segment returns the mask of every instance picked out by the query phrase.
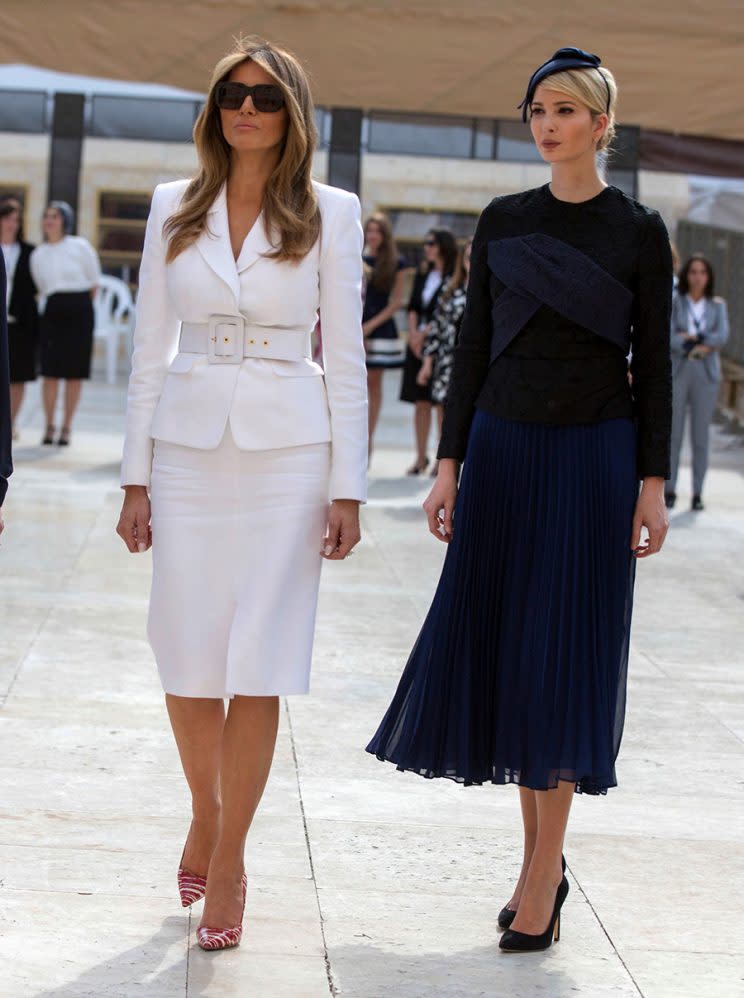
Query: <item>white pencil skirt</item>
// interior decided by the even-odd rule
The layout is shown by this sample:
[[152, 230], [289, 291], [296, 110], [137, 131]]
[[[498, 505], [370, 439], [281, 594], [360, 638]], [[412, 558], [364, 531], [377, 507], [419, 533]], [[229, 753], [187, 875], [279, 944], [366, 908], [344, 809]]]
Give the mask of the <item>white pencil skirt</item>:
[[331, 444], [327, 443], [267, 451], [240, 451], [228, 431], [217, 449], [208, 451], [155, 441], [151, 487], [153, 575], [147, 632], [165, 692], [179, 696], [212, 698], [299, 694], [308, 693], [317, 602], [322, 560], [320, 553], [327, 520]]

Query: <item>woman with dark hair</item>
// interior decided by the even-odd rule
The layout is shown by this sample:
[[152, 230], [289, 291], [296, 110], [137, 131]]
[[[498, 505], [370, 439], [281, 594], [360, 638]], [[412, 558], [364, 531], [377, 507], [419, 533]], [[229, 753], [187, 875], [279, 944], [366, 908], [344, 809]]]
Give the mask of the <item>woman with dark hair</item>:
[[47, 445], [55, 443], [55, 412], [60, 381], [64, 382], [64, 414], [62, 427], [56, 443], [61, 446], [69, 445], [72, 423], [81, 396], [82, 380], [90, 379], [94, 325], [93, 299], [101, 274], [100, 263], [97, 254], [87, 239], [73, 235], [74, 213], [70, 205], [63, 201], [51, 201], [44, 214], [42, 224], [45, 242], [33, 251], [30, 258], [31, 274], [39, 292], [40, 334], [40, 364], [43, 380], [43, 401], [46, 419], [46, 428], [42, 443]]
[[[193, 179], [161, 184], [154, 192], [143, 248], [121, 480], [125, 496], [117, 531], [131, 553], [154, 551], [148, 630], [191, 799], [193, 816], [176, 877], [183, 906], [206, 899], [196, 938], [203, 949], [223, 949], [240, 943], [247, 885], [243, 864], [246, 839], [269, 776], [276, 741], [280, 697], [308, 693], [321, 563], [346, 559], [360, 539], [359, 506], [366, 498], [367, 432], [366, 371], [361, 327], [363, 238], [357, 196], [312, 180], [316, 133], [314, 107], [306, 74], [294, 55], [257, 37], [244, 38], [215, 66], [206, 101], [193, 130], [199, 170]], [[311, 361], [311, 337], [321, 312], [323, 367]]]
[[11, 422], [14, 430], [19, 410], [23, 401], [26, 383], [34, 381], [37, 375], [37, 348], [38, 320], [36, 300], [36, 288], [30, 272], [30, 259], [34, 246], [23, 239], [23, 222], [21, 204], [14, 199], [8, 199], [0, 204], [0, 238], [7, 276], [7, 298], [8, 339], [10, 374]]
[[720, 351], [730, 337], [726, 302], [721, 297], [714, 297], [714, 273], [710, 261], [700, 253], [695, 253], [686, 261], [679, 274], [677, 290], [673, 303], [671, 327], [671, 343], [673, 386], [673, 413], [671, 447], [671, 472], [665, 486], [665, 500], [668, 508], [675, 506], [680, 454], [686, 417], [689, 411], [692, 451], [692, 493], [691, 510], [703, 511], [702, 490], [708, 466], [710, 429], [720, 388], [721, 376]]
[[382, 404], [384, 370], [402, 367], [403, 361], [394, 316], [401, 307], [406, 264], [398, 252], [389, 218], [383, 212], [375, 212], [365, 223], [365, 286], [362, 330], [365, 341], [369, 408], [369, 454], [371, 459], [374, 435]]
[[445, 229], [433, 229], [428, 232], [424, 241], [424, 261], [415, 278], [408, 306], [408, 319], [409, 335], [402, 380], [400, 399], [415, 405], [414, 426], [417, 452], [415, 462], [407, 471], [407, 475], [419, 475], [425, 472], [429, 465], [428, 446], [431, 424], [432, 407], [430, 385], [419, 385], [417, 381], [422, 361], [422, 354], [427, 330], [435, 311], [443, 283], [454, 271], [457, 255], [457, 244], [452, 233]]
[[[421, 385], [431, 384], [431, 400], [437, 410], [439, 434], [441, 434], [445, 404], [449, 388], [456, 344], [465, 308], [469, 274], [472, 239], [459, 249], [455, 270], [451, 278], [446, 283], [428, 330], [423, 351], [422, 365], [416, 382]], [[432, 474], [435, 478], [439, 467], [436, 461]]]
[[[561, 852], [574, 793], [602, 794], [616, 785], [615, 764], [623, 728], [630, 625], [636, 562], [660, 551], [668, 526], [662, 488], [669, 471], [671, 404], [669, 337], [672, 273], [668, 234], [659, 215], [599, 178], [596, 156], [613, 138], [617, 90], [614, 78], [595, 55], [566, 47], [532, 74], [523, 105], [538, 150], [551, 167], [551, 182], [539, 188], [497, 198], [482, 212], [474, 238], [467, 300], [445, 413], [437, 481], [424, 505], [431, 534], [449, 545], [436, 595], [391, 704], [367, 750], [401, 769], [469, 784], [516, 783], [519, 787], [524, 842], [522, 870], [511, 898], [499, 915], [502, 951], [543, 950], [559, 937], [560, 913], [569, 889]], [[627, 358], [632, 346], [633, 388], [627, 380]]]

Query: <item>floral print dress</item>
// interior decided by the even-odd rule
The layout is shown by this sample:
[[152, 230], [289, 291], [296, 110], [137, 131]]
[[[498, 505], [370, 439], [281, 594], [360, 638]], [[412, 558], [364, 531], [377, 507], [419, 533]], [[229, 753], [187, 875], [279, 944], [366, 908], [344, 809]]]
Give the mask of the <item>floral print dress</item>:
[[449, 294], [445, 292], [438, 304], [430, 325], [422, 355], [433, 357], [433, 363], [431, 383], [431, 399], [434, 404], [444, 405], [448, 393], [456, 343], [466, 304], [466, 287], [459, 287]]

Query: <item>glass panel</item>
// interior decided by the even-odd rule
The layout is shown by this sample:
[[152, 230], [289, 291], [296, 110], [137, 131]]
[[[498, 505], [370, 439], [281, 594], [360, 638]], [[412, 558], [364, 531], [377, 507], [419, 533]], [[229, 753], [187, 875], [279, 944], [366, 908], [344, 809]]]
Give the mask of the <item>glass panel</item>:
[[369, 151], [462, 158], [470, 158], [472, 142], [472, 119], [455, 117], [375, 113], [369, 115]]
[[93, 97], [89, 134], [102, 137], [142, 139], [147, 140], [189, 142], [198, 105], [194, 101], [168, 100], [104, 96]]
[[543, 162], [542, 158], [533, 141], [529, 125], [518, 121], [500, 121], [498, 126], [497, 149], [497, 160], [523, 162]]
[[137, 281], [151, 196], [150, 192], [110, 191], [100, 191], [99, 196], [98, 247], [104, 273], [122, 278], [135, 288]]
[[479, 120], [476, 124], [475, 132], [474, 155], [476, 159], [483, 159], [490, 160], [494, 158], [495, 146], [495, 122], [492, 120]]
[[46, 107], [47, 97], [45, 93], [40, 91], [25, 91], [5, 90], [0, 92], [0, 131], [35, 133], [42, 133], [46, 131]]
[[474, 234], [478, 217], [477, 213], [443, 211], [439, 212], [429, 212], [412, 209], [384, 208], [385, 212], [390, 218], [398, 247], [409, 266], [418, 266], [423, 257], [423, 240], [427, 232], [433, 229], [449, 229], [460, 243], [464, 242]]

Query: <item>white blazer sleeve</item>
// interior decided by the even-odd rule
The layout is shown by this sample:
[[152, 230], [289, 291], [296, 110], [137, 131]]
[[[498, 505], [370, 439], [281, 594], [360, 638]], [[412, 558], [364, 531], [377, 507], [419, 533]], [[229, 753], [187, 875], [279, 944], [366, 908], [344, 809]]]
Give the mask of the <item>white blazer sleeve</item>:
[[153, 414], [161, 394], [169, 363], [177, 349], [180, 324], [170, 299], [166, 283], [165, 242], [162, 231], [164, 221], [161, 189], [156, 187], [147, 224], [142, 258], [139, 275], [132, 369], [129, 382], [125, 436], [121, 474], [121, 486], [132, 484], [149, 486], [152, 461], [152, 442], [150, 431]]
[[323, 213], [321, 204], [322, 222], [319, 283], [320, 287], [320, 317], [324, 368], [331, 423], [331, 458], [330, 499], [367, 500], [367, 445], [368, 441], [367, 380], [362, 330], [362, 264], [363, 236], [359, 199], [353, 194], [334, 192], [336, 196], [329, 212]]

